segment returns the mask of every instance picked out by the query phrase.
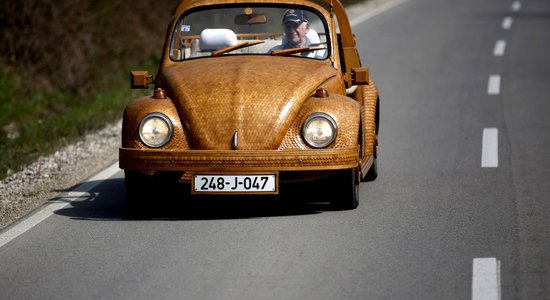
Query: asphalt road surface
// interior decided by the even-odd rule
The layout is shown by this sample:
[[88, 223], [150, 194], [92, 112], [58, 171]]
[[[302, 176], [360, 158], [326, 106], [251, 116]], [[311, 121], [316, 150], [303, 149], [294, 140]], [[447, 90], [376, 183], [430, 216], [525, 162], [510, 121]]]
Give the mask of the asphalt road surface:
[[[541, 0], [506, 1], [498, 0], [409, 0], [356, 24], [354, 28], [364, 64], [369, 65], [381, 92], [381, 111], [379, 177], [375, 182], [360, 184], [361, 205], [353, 211], [332, 211], [323, 203], [291, 205], [287, 202], [258, 199], [250, 201], [206, 201], [172, 218], [149, 221], [130, 221], [125, 218], [123, 174], [118, 172], [86, 193], [75, 194], [77, 198], [35, 226], [0, 246], [0, 299], [537, 299], [550, 299], [550, 121], [550, 2]], [[65, 196], [51, 201], [59, 205], [72, 199]]]

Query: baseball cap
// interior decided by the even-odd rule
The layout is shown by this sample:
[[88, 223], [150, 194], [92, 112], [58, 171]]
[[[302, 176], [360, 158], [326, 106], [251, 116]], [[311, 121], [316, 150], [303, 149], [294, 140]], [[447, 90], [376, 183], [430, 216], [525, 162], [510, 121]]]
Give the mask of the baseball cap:
[[303, 10], [299, 9], [288, 9], [284, 14], [282, 22], [283, 24], [287, 22], [292, 22], [300, 24], [300, 23], [304, 22], [308, 22], [307, 18]]

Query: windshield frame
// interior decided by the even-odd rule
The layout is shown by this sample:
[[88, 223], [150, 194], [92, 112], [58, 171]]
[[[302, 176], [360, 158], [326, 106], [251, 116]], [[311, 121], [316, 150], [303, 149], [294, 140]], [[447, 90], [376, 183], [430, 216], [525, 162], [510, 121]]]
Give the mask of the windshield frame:
[[[181, 35], [178, 31], [183, 18], [198, 12], [219, 9], [244, 9], [248, 7], [259, 8], [301, 9], [311, 15], [316, 15], [315, 19], [321, 21], [321, 26], [325, 32], [320, 33], [325, 36], [323, 44], [326, 44], [326, 53], [323, 58], [302, 56], [295, 56], [302, 58], [323, 61], [331, 59], [333, 52], [333, 39], [330, 22], [333, 20], [327, 19], [327, 14], [321, 11], [322, 7], [318, 8], [310, 5], [301, 5], [282, 2], [272, 3], [274, 2], [233, 2], [235, 3], [225, 4], [203, 5], [193, 7], [183, 12], [176, 18], [174, 18], [170, 30], [170, 41], [166, 44], [167, 50], [167, 57], [170, 62], [179, 62], [214, 57], [210, 55], [184, 58], [183, 56], [179, 59], [173, 57], [172, 52], [175, 49], [182, 51], [180, 44]], [[241, 56], [245, 57], [250, 55], [255, 56], [270, 56], [270, 53], [225, 53], [221, 56], [231, 55], [232, 56]], [[272, 23], [278, 22], [280, 20], [273, 20]]]

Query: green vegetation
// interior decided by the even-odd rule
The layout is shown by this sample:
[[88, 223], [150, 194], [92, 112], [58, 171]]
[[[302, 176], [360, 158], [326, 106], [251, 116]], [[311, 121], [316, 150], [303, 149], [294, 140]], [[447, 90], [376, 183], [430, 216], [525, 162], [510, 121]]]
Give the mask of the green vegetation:
[[[155, 72], [162, 49], [165, 31], [172, 12], [178, 2], [173, 0], [142, 0], [138, 1], [112, 0], [85, 1], [81, 0], [1, 0], [0, 5], [0, 77], [0, 180], [43, 155], [47, 155], [80, 138], [88, 132], [101, 128], [107, 123], [119, 119], [126, 104], [139, 95], [129, 90], [129, 70], [138, 69]], [[348, 0], [343, 2], [349, 4], [363, 0]], [[151, 90], [139, 93], [150, 94]]]
[[[88, 132], [101, 128], [108, 122], [116, 120], [121, 117], [121, 112], [129, 100], [137, 97], [128, 88], [127, 74], [116, 72], [107, 76], [103, 80], [109, 81], [111, 85], [118, 88], [107, 89], [91, 92], [81, 96], [70, 92], [60, 91], [47, 92], [22, 87], [23, 78], [15, 78], [15, 74], [0, 74], [0, 122], [2, 130], [0, 137], [0, 178], [35, 160], [42, 155], [51, 153], [81, 137]], [[105, 82], [99, 86], [108, 86]]]
[[166, 26], [175, 6], [173, 0], [146, 0], [130, 3], [123, 0], [106, 0], [90, 1], [68, 0], [2, 0], [0, 6], [0, 104], [0, 180], [43, 155], [47, 155], [80, 138], [85, 134], [120, 118], [126, 104], [140, 94], [148, 94], [152, 91], [132, 92], [129, 88], [129, 69], [146, 69], [154, 73], [161, 53]]

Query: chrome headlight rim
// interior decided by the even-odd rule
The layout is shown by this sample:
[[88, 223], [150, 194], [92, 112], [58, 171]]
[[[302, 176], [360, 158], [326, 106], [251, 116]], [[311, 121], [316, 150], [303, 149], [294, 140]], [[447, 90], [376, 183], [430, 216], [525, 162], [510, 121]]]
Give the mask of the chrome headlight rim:
[[[152, 148], [159, 148], [167, 144], [171, 140], [173, 133], [173, 127], [172, 123], [169, 118], [165, 115], [161, 113], [150, 113], [143, 117], [139, 125], [138, 134], [141, 142], [146, 146]], [[167, 127], [168, 131], [164, 140], [160, 143], [155, 144], [148, 142], [146, 138], [143, 135], [143, 129], [148, 120], [155, 119], [153, 118], [159, 119], [165, 123]]]
[[[306, 119], [303, 123], [301, 133], [303, 141], [309, 146], [316, 149], [320, 149], [325, 148], [331, 145], [335, 140], [338, 133], [338, 128], [336, 122], [333, 117], [326, 113], [317, 112], [310, 115]], [[320, 118], [328, 121], [328, 122], [332, 128], [333, 133], [330, 139], [321, 144], [317, 144], [309, 140], [308, 140], [306, 131], [309, 124], [314, 120]]]

